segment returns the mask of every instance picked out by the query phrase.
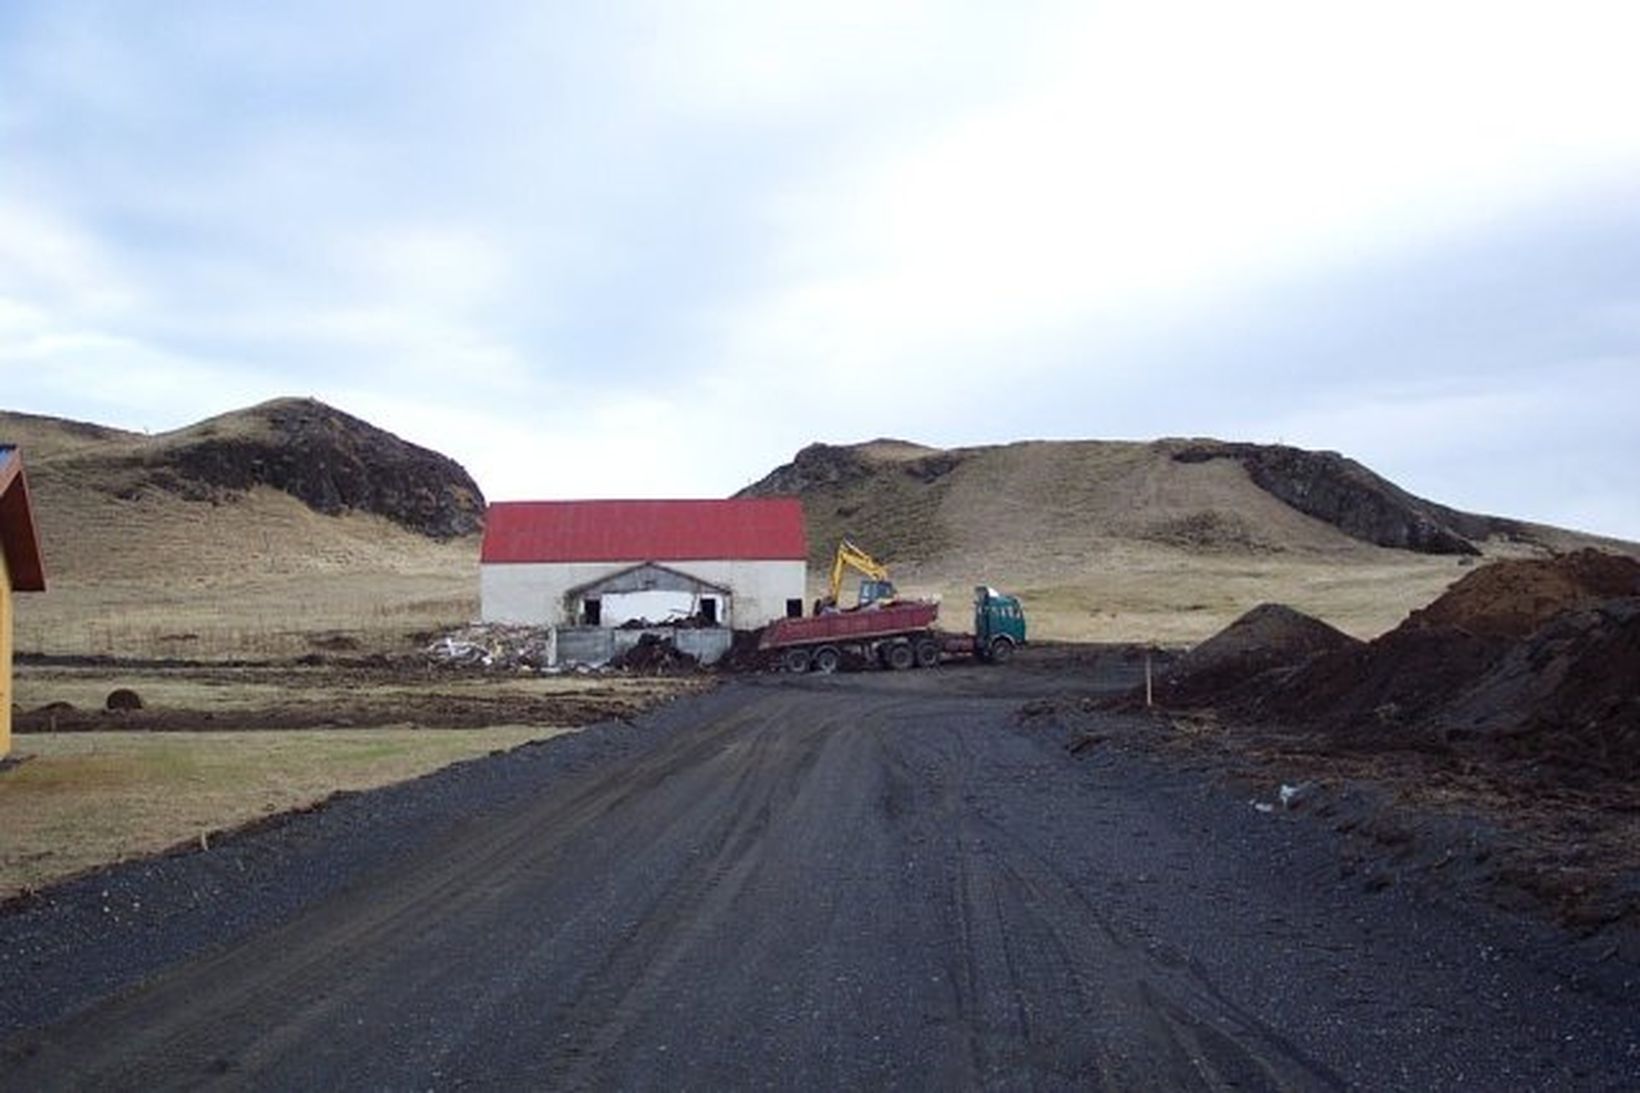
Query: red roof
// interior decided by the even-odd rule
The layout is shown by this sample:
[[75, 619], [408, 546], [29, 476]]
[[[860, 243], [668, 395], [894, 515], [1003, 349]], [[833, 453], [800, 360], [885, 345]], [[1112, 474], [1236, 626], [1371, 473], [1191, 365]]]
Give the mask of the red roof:
[[505, 502], [490, 504], [486, 518], [481, 560], [485, 563], [696, 561], [707, 560], [806, 560], [807, 544], [802, 506], [795, 498], [756, 499]]
[[14, 447], [0, 445], [0, 549], [3, 553], [12, 588], [19, 591], [45, 591], [45, 581], [41, 553], [21, 457]]

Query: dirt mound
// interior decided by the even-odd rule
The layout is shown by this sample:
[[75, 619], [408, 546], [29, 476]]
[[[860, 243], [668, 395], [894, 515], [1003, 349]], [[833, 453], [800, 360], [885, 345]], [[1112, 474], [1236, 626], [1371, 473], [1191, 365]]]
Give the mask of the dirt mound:
[[139, 710], [144, 708], [144, 702], [136, 691], [128, 688], [118, 688], [109, 693], [105, 701], [105, 709], [112, 711], [118, 711]]
[[696, 670], [699, 661], [693, 656], [678, 650], [672, 640], [652, 633], [644, 633], [634, 646], [615, 655], [608, 664], [613, 668], [655, 674]]
[[1250, 610], [1218, 634], [1192, 649], [1161, 678], [1159, 692], [1165, 703], [1186, 704], [1219, 696], [1273, 670], [1294, 668], [1326, 653], [1357, 648], [1362, 643], [1317, 619], [1283, 604], [1264, 604]]
[[1640, 595], [1640, 560], [1587, 549], [1550, 559], [1504, 560], [1481, 567], [1454, 584], [1451, 589], [1428, 607], [1413, 613], [1404, 625], [1408, 628], [1454, 627], [1479, 635], [1521, 639], [1564, 611], [1583, 609], [1608, 599]]
[[1238, 713], [1276, 719], [1314, 732], [1317, 739], [1348, 747], [1459, 752], [1473, 759], [1500, 761], [1556, 784], [1576, 784], [1592, 776], [1632, 779], [1640, 768], [1640, 562], [1585, 550], [1548, 561], [1503, 562], [1475, 572], [1395, 630], [1366, 645], [1327, 652], [1253, 696], [1221, 686], [1206, 697]]
[[1443, 710], [1442, 719], [1454, 731], [1483, 741], [1504, 758], [1523, 759], [1561, 769], [1585, 769], [1609, 776], [1632, 779], [1640, 770], [1640, 607], [1640, 596], [1610, 599], [1590, 608], [1564, 613], [1516, 645], [1477, 682]]
[[[1352, 737], [1383, 745], [1427, 742], [1400, 731], [1410, 726], [1422, 731], [1453, 694], [1476, 683], [1509, 650], [1508, 640], [1481, 636], [1452, 627], [1402, 627], [1366, 644], [1319, 656], [1247, 706], [1248, 711], [1305, 724], [1336, 738]], [[1433, 735], [1428, 743], [1440, 743]]]
[[760, 646], [763, 630], [737, 630], [733, 632], [731, 649], [715, 663], [714, 667], [718, 672], [735, 673], [763, 671], [771, 667], [772, 659]]

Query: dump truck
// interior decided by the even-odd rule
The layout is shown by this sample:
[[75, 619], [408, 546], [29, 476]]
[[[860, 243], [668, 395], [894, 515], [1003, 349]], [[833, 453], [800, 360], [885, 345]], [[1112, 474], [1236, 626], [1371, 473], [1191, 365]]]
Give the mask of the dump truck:
[[1025, 616], [1017, 598], [1003, 594], [986, 585], [975, 588], [973, 633], [963, 634], [944, 633], [936, 628], [940, 604], [927, 600], [875, 601], [854, 610], [825, 612], [806, 618], [780, 619], [768, 625], [760, 636], [759, 649], [777, 656], [786, 671], [831, 673], [843, 666], [849, 654], [890, 669], [936, 666], [945, 659], [971, 656], [984, 661], [1005, 662], [1026, 639]]

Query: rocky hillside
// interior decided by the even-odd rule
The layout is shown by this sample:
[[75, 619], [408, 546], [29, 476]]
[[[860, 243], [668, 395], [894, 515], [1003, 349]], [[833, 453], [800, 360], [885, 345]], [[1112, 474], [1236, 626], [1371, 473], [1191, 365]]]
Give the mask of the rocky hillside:
[[412, 632], [467, 620], [477, 611], [477, 535], [485, 505], [479, 489], [459, 464], [313, 400], [280, 399], [154, 436], [46, 417], [0, 412], [0, 438], [22, 447], [44, 552], [48, 592], [20, 599], [16, 620], [17, 648], [30, 652], [175, 657], [299, 655], [338, 641], [349, 647], [390, 647]]
[[1375, 637], [1438, 596], [1476, 561], [1476, 556], [1546, 556], [1590, 546], [1640, 555], [1640, 546], [1507, 519], [1465, 513], [1419, 498], [1338, 453], [1195, 439], [1167, 439], [1151, 442], [1039, 441], [946, 450], [885, 439], [845, 446], [814, 444], [742, 492], [746, 495], [791, 494], [804, 500], [815, 593], [839, 538], [851, 538], [888, 565], [903, 590], [963, 604], [973, 584], [984, 582], [1021, 595], [1036, 635], [1101, 640], [1200, 641], [1261, 602], [1285, 602], [1359, 638]]
[[1006, 537], [1018, 541], [1021, 553], [1077, 542], [1130, 540], [1195, 551], [1263, 553], [1337, 551], [1358, 543], [1430, 555], [1480, 556], [1489, 544], [1552, 552], [1595, 542], [1593, 537], [1503, 518], [1466, 513], [1417, 497], [1339, 453], [1207, 440], [1039, 442], [945, 450], [888, 439], [848, 446], [809, 445], [741, 495], [793, 494], [805, 499], [815, 561], [825, 559], [840, 536], [849, 536], [885, 556], [925, 563], [979, 539]]
[[421, 535], [442, 540], [474, 533], [481, 525], [485, 501], [475, 482], [456, 462], [312, 399], [279, 399], [151, 437], [81, 423], [13, 414], [0, 414], [0, 436], [15, 437], [23, 444], [31, 476], [48, 495], [81, 488], [131, 504], [160, 493], [195, 503], [223, 504], [240, 500], [259, 487], [281, 491], [323, 515], [374, 514]]

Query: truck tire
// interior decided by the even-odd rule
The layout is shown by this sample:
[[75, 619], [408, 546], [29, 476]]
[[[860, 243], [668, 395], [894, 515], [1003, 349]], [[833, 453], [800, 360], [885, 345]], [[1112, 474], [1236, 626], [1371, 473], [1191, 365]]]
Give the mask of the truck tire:
[[810, 667], [810, 655], [807, 649], [799, 648], [790, 648], [782, 655], [782, 663], [786, 671], [793, 673], [805, 673]]
[[1014, 651], [1014, 644], [1012, 640], [1006, 637], [996, 637], [989, 646], [989, 659], [994, 663], [1003, 664], [1010, 660]]
[[924, 637], [915, 642], [915, 658], [918, 666], [924, 668], [932, 668], [939, 664], [941, 657], [941, 647], [939, 642], [931, 637]]
[[886, 648], [885, 658], [890, 668], [897, 670], [906, 670], [912, 668], [916, 665], [916, 655], [910, 643], [902, 640], [890, 643]]
[[842, 662], [842, 656], [837, 648], [830, 646], [823, 646], [814, 652], [812, 659], [812, 666], [815, 671], [822, 674], [831, 674], [837, 671]]

